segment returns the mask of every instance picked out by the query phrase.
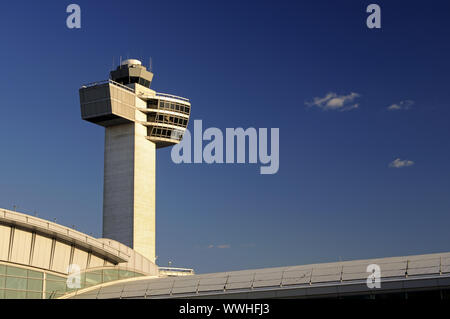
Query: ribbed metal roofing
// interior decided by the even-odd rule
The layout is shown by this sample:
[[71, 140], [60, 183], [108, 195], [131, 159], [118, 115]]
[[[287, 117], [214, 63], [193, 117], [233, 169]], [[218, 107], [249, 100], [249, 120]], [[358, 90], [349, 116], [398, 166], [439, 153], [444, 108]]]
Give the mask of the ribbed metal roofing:
[[180, 277], [154, 278], [143, 277], [135, 279], [96, 286], [72, 294], [66, 297], [79, 298], [157, 298], [204, 297], [247, 292], [298, 288], [308, 289], [312, 287], [335, 286], [350, 284], [365, 284], [367, 279], [370, 274], [367, 270], [367, 265], [376, 264], [381, 268], [381, 281], [410, 280], [428, 278], [450, 278], [450, 252], [434, 254], [361, 260], [283, 267], [204, 274]]

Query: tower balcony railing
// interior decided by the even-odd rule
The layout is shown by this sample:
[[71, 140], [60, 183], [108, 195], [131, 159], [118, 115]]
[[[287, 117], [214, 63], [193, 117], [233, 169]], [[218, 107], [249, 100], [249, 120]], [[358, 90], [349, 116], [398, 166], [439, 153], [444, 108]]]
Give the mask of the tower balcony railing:
[[110, 79], [106, 80], [94, 82], [82, 85], [81, 89], [82, 88], [85, 88], [92, 87], [100, 85], [109, 83], [127, 90], [132, 92], [135, 93], [135, 91], [134, 89], [119, 83], [114, 81]]
[[157, 92], [156, 95], [157, 96], [170, 98], [177, 99], [184, 101], [189, 102], [189, 99], [187, 98], [182, 97], [170, 94], [162, 93]]
[[[104, 80], [90, 83], [82, 85], [81, 88], [87, 88], [96, 86], [109, 83], [127, 90], [131, 92], [136, 93], [134, 89], [110, 79], [106, 79], [108, 80]], [[170, 94], [157, 92], [155, 96], [170, 98], [177, 99], [182, 101], [189, 102], [189, 99], [187, 98], [182, 97]]]

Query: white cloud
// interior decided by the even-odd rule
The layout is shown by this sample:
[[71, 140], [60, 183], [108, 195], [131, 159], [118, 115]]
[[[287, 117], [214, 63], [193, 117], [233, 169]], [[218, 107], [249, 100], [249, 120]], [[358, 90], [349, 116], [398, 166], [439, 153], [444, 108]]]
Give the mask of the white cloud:
[[346, 106], [338, 110], [342, 112], [344, 111], [347, 111], [358, 108], [359, 106], [359, 104], [357, 103], [355, 104]]
[[347, 95], [338, 95], [334, 92], [330, 92], [323, 97], [315, 97], [312, 102], [306, 102], [305, 104], [310, 107], [314, 106], [320, 108], [324, 110], [329, 110], [348, 111], [359, 107], [358, 103], [353, 104], [349, 103], [361, 96], [360, 94], [352, 92]]
[[229, 244], [215, 245], [210, 244], [210, 245], [207, 247], [211, 249], [212, 248], [223, 249], [227, 249], [231, 247]]
[[393, 104], [387, 107], [387, 109], [390, 111], [403, 110], [409, 110], [414, 103], [414, 101], [410, 100], [406, 100], [402, 101], [398, 102], [400, 103]]
[[389, 167], [394, 168], [400, 168], [407, 167], [411, 166], [415, 164], [414, 161], [408, 160], [402, 160], [399, 158], [397, 158], [389, 164]]

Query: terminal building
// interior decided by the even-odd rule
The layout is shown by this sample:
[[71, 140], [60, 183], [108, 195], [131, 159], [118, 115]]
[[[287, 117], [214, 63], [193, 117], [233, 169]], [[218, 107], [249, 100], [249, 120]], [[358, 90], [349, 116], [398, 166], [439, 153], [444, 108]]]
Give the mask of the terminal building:
[[[419, 298], [450, 299], [450, 252], [424, 255], [335, 262], [329, 263], [202, 274], [195, 274], [192, 270], [160, 267], [135, 250], [115, 240], [94, 238], [70, 228], [32, 216], [7, 210], [0, 210], [0, 299], [11, 299], [72, 298], [79, 299], [202, 298], [359, 298], [408, 299]], [[368, 288], [367, 279], [370, 275], [366, 267], [371, 264], [378, 264], [381, 270], [380, 288]], [[79, 286], [72, 287], [69, 272], [71, 263], [80, 266]]]
[[[84, 85], [79, 89], [82, 119], [105, 127], [104, 191], [103, 200], [103, 238], [95, 238], [70, 228], [33, 216], [0, 208], [0, 299], [74, 299], [181, 298], [398, 298], [404, 299], [430, 297], [437, 299], [450, 299], [450, 253], [362, 260], [204, 274], [195, 274], [192, 269], [160, 267], [155, 264], [155, 230], [156, 149], [179, 143], [189, 122], [191, 105], [188, 99], [155, 91], [150, 88], [154, 75], [137, 60], [128, 59], [112, 71], [108, 80]], [[372, 274], [366, 270], [370, 264], [379, 265], [380, 271], [380, 288], [371, 288], [367, 281]]]

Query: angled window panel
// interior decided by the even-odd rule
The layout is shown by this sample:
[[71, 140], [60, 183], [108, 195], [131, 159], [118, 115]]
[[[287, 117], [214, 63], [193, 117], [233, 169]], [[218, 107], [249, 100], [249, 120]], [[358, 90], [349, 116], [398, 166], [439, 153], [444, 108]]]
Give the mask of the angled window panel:
[[312, 269], [291, 269], [284, 271], [283, 275], [282, 284], [283, 286], [294, 285], [307, 284], [310, 282], [311, 274]]
[[101, 283], [102, 283], [103, 278], [102, 277], [102, 271], [100, 270], [96, 271], [90, 271], [85, 273], [85, 286], [88, 287], [95, 286]]
[[283, 273], [280, 269], [276, 271], [272, 272], [259, 272], [255, 274], [255, 279], [253, 285], [253, 287], [263, 287], [280, 286], [282, 278]]
[[119, 274], [117, 269], [106, 269], [102, 270], [103, 274], [103, 282], [107, 282], [119, 280]]
[[338, 267], [326, 267], [322, 268], [318, 267], [313, 269], [311, 283], [327, 282], [340, 281], [341, 277], [341, 271], [342, 267], [340, 266], [336, 266]]
[[78, 265], [80, 268], [82, 270], [87, 268], [88, 253], [86, 251], [75, 248], [74, 251], [73, 257], [72, 264]]
[[7, 266], [6, 274], [7, 276], [22, 277], [27, 277], [28, 273], [27, 269], [18, 267], [11, 266]]
[[27, 288], [27, 278], [13, 277], [6, 277], [6, 283], [5, 288], [7, 289], [26, 290]]
[[149, 284], [147, 294], [150, 295], [166, 295], [170, 294], [171, 291], [174, 284], [174, 279], [170, 278], [167, 279], [161, 280], [157, 279], [154, 281], [150, 281]]
[[102, 267], [104, 264], [104, 259], [100, 258], [93, 254], [92, 253], [90, 259], [89, 264], [89, 268], [91, 268]]
[[32, 266], [40, 268], [48, 269], [50, 262], [52, 243], [52, 239], [47, 237], [42, 236], [37, 234], [35, 237], [35, 243], [33, 251]]
[[172, 289], [172, 293], [175, 294], [192, 293], [196, 293], [197, 286], [195, 283], [195, 285], [183, 287], [175, 287]]
[[5, 299], [26, 299], [26, 291], [10, 290], [5, 290], [4, 293]]
[[156, 113], [149, 113], [147, 116], [147, 122], [155, 122], [156, 120]]
[[36, 291], [41, 292], [43, 289], [43, 280], [35, 279], [28, 279], [27, 284], [27, 290], [32, 291]]
[[8, 226], [0, 225], [0, 260], [8, 260], [9, 245], [10, 241], [11, 228]]
[[119, 294], [123, 291], [124, 287], [124, 285], [122, 284], [116, 284], [118, 285], [113, 285], [102, 287], [99, 290], [99, 295], [106, 294], [119, 293]]
[[71, 250], [71, 246], [61, 242], [56, 241], [54, 254], [52, 266], [52, 270], [57, 271], [55, 272], [67, 273], [68, 268], [69, 264], [70, 254]]
[[198, 278], [196, 279], [190, 279], [180, 278], [180, 277], [175, 280], [174, 285], [172, 291], [172, 293], [176, 294], [179, 293], [195, 293], [199, 282]]
[[[146, 289], [141, 290], [125, 291], [124, 290], [121, 294], [121, 297], [124, 298], [144, 298], [146, 294]], [[98, 297], [101, 298], [101, 295]]]
[[406, 258], [405, 260], [392, 262], [374, 263], [380, 266], [381, 272], [381, 276], [382, 278], [387, 277], [404, 277], [406, 272], [407, 263]]
[[169, 287], [167, 288], [151, 289], [147, 290], [146, 294], [149, 296], [163, 296], [170, 295], [171, 289], [171, 287]]
[[135, 272], [127, 270], [119, 270], [119, 278], [121, 279], [125, 279], [135, 277], [137, 274]]
[[446, 257], [442, 257], [441, 262], [441, 269], [442, 273], [450, 273], [450, 256]]
[[146, 291], [148, 288], [148, 283], [133, 283], [132, 282], [124, 284], [123, 291], [127, 292], [138, 291]]
[[55, 281], [47, 280], [46, 283], [46, 291], [47, 295], [50, 295], [56, 293], [65, 293], [67, 289], [67, 285], [65, 281]]
[[38, 271], [28, 270], [28, 276], [29, 278], [40, 279], [42, 280], [43, 278], [43, 272]]
[[214, 277], [205, 277], [201, 276], [199, 284], [198, 289], [199, 292], [212, 291], [223, 291], [227, 282], [228, 276]]
[[343, 269], [342, 281], [357, 280], [365, 280], [370, 274], [370, 273], [366, 271], [369, 264], [365, 263], [365, 264], [356, 265], [344, 266]]
[[408, 268], [407, 270], [408, 276], [412, 275], [433, 274], [439, 274], [440, 270], [440, 259], [438, 256], [437, 258], [427, 259], [413, 260], [409, 260], [408, 264]]
[[165, 278], [163, 279], [158, 279], [150, 280], [148, 284], [148, 289], [158, 289], [169, 288], [173, 287], [174, 283], [174, 279], [172, 278]]
[[254, 274], [253, 272], [251, 273], [245, 273], [237, 275], [231, 274], [228, 280], [226, 287], [227, 291], [229, 289], [240, 289], [251, 288], [252, 283], [254, 279]]
[[15, 229], [14, 234], [14, 238], [11, 257], [11, 261], [16, 263], [25, 264], [29, 264], [29, 261], [31, 249], [32, 233], [18, 229]]

